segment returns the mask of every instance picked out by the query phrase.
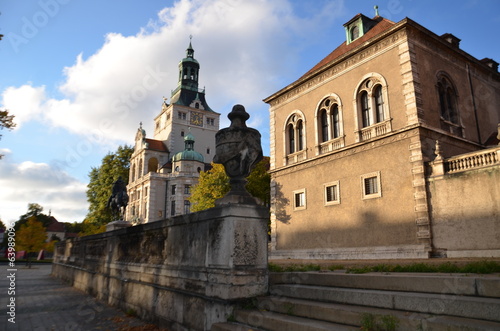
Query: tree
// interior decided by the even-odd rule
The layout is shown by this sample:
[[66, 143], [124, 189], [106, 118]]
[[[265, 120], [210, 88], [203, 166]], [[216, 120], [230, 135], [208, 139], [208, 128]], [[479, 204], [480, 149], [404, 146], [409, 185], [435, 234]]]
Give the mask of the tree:
[[[9, 115], [9, 114], [8, 110], [0, 110], [0, 130], [4, 128], [11, 130], [17, 125], [13, 122], [14, 115]], [[0, 160], [3, 156], [2, 153], [1, 155], [0, 153]], [[0, 135], [0, 140], [2, 136], [3, 135]]]
[[229, 178], [226, 174], [222, 164], [217, 164], [211, 163], [212, 167], [209, 171], [201, 171], [198, 183], [192, 190], [189, 200], [191, 203], [191, 211], [196, 212], [215, 207], [215, 200], [223, 197], [230, 189]]
[[269, 173], [270, 157], [264, 157], [252, 170], [248, 178], [247, 177], [248, 182], [246, 188], [251, 195], [259, 199], [263, 202], [265, 206], [270, 206], [270, 183], [271, 177]]
[[20, 216], [19, 220], [15, 223], [14, 228], [17, 232], [21, 227], [22, 225], [26, 224], [31, 217], [35, 217], [37, 221], [41, 222], [44, 227], [48, 227], [53, 220], [54, 219], [50, 216], [42, 213], [43, 209], [43, 207], [37, 203], [29, 203], [28, 206], [28, 210], [25, 214]]
[[84, 222], [94, 224], [100, 226], [107, 224], [113, 220], [111, 212], [107, 207], [108, 198], [111, 196], [113, 183], [120, 177], [127, 185], [129, 176], [130, 158], [133, 152], [133, 148], [129, 146], [119, 146], [115, 153], [109, 153], [103, 158], [100, 166], [92, 168], [89, 174], [89, 181], [87, 193], [87, 199], [90, 204], [88, 213]]
[[28, 220], [26, 224], [22, 225], [20, 229], [16, 234], [16, 245], [19, 250], [25, 250], [27, 253], [27, 263], [31, 269], [31, 264], [30, 253], [37, 252], [46, 247], [46, 229], [41, 222], [37, 221], [36, 216], [31, 216]]
[[[191, 211], [195, 212], [215, 207], [215, 200], [223, 197], [230, 189], [229, 178], [226, 174], [223, 165], [211, 163], [213, 168], [205, 172], [201, 172], [198, 184], [193, 188], [191, 196], [189, 200], [191, 203]], [[264, 204], [268, 206], [270, 201], [270, 175], [266, 172], [269, 168], [269, 157], [264, 157], [254, 168], [247, 179], [248, 181], [246, 188], [251, 195], [261, 200]]]

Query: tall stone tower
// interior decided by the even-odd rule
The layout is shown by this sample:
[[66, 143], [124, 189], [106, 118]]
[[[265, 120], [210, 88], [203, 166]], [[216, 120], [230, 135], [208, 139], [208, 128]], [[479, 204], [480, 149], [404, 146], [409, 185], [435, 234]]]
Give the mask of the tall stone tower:
[[145, 223], [190, 212], [190, 204], [187, 199], [190, 195], [191, 187], [197, 184], [200, 172], [212, 161], [215, 153], [215, 135], [219, 128], [219, 120], [220, 114], [213, 111], [208, 105], [205, 98], [205, 89], [198, 88], [200, 65], [194, 57], [194, 50], [190, 41], [185, 57], [180, 61], [177, 87], [171, 93], [170, 103], [164, 98], [160, 113], [155, 118], [154, 139], [146, 138], [146, 133], [141, 124], [136, 134], [134, 152], [131, 159], [129, 182], [127, 188], [129, 199], [125, 219], [135, 224]]

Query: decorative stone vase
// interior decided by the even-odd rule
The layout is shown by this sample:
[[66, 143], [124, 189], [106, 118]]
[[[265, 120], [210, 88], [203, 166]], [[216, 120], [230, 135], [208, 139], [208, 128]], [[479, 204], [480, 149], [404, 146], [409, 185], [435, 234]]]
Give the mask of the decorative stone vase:
[[250, 195], [245, 187], [247, 182], [246, 178], [250, 173], [252, 169], [263, 157], [261, 142], [261, 134], [255, 129], [247, 127], [245, 122], [250, 116], [242, 105], [235, 105], [227, 117], [232, 121], [230, 127], [219, 130], [215, 136], [216, 142], [216, 154], [214, 157], [214, 162], [223, 165], [226, 173], [230, 179], [231, 190], [223, 198], [216, 201], [216, 205], [233, 204], [258, 204], [257, 200]]

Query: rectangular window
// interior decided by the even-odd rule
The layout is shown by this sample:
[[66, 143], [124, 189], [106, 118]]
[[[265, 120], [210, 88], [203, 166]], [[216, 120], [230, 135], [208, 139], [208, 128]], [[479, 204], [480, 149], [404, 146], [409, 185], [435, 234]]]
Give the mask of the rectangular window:
[[176, 212], [176, 209], [175, 211], [176, 207], [175, 200], [172, 200], [171, 203], [171, 215], [174, 216], [175, 216]]
[[186, 116], [187, 116], [185, 112], [180, 112], [179, 110], [178, 115], [178, 119], [186, 120]]
[[184, 202], [184, 214], [186, 214], [190, 213], [190, 201], [186, 200]]
[[374, 172], [372, 173], [366, 174], [361, 177], [362, 181], [362, 191], [363, 193], [362, 198], [365, 199], [378, 198], [382, 196], [381, 191], [381, 187], [380, 172]]
[[171, 188], [171, 195], [175, 195], [176, 193], [176, 185], [172, 185]]
[[214, 125], [215, 122], [213, 118], [207, 118], [206, 121], [207, 125], [215, 126]]
[[191, 185], [188, 184], [184, 186], [184, 194], [190, 194], [191, 192]]
[[294, 198], [294, 210], [298, 210], [305, 209], [306, 207], [306, 195], [305, 189], [301, 189], [293, 192]]
[[324, 197], [325, 205], [329, 205], [338, 204], [340, 203], [339, 184], [338, 180], [337, 182], [332, 182], [324, 185], [324, 189], [325, 195]]

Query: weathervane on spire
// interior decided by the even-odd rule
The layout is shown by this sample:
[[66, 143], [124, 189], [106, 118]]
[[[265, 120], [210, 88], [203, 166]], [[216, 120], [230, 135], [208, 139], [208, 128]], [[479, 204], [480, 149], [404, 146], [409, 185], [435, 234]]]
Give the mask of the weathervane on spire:
[[375, 11], [375, 15], [376, 17], [379, 16], [378, 5], [375, 5], [374, 7]]

